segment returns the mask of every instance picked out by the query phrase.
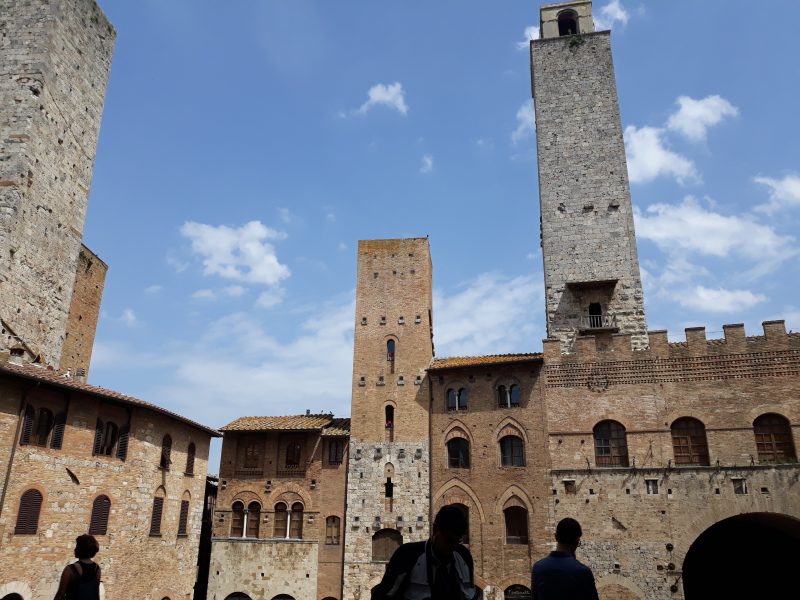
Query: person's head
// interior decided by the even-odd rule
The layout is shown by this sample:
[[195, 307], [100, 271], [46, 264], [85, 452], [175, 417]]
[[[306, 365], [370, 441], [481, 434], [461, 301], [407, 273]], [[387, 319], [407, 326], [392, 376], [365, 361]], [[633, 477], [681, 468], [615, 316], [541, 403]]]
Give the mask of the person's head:
[[434, 548], [439, 555], [445, 557], [451, 555], [468, 529], [468, 523], [466, 515], [457, 507], [453, 505], [448, 505], [441, 508], [434, 519], [431, 539]]
[[565, 550], [574, 553], [578, 546], [582, 535], [582, 530], [578, 521], [572, 518], [564, 518], [557, 524], [555, 536], [559, 546]]
[[99, 550], [99, 544], [93, 535], [84, 534], [77, 537], [74, 553], [75, 557], [79, 559], [90, 559], [94, 557]]

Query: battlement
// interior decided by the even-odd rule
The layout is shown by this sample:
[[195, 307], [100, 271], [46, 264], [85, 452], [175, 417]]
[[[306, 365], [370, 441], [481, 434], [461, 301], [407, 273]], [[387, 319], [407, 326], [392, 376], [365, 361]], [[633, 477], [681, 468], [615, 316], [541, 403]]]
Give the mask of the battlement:
[[706, 327], [691, 327], [685, 329], [685, 341], [669, 342], [667, 330], [648, 331], [649, 347], [641, 350], [635, 350], [631, 334], [613, 334], [611, 345], [600, 345], [594, 336], [581, 336], [576, 339], [574, 352], [562, 355], [560, 339], [543, 339], [545, 363], [565, 363], [670, 359], [800, 350], [800, 333], [787, 333], [783, 319], [762, 322], [763, 335], [746, 336], [744, 324], [723, 324], [724, 338], [706, 339]]

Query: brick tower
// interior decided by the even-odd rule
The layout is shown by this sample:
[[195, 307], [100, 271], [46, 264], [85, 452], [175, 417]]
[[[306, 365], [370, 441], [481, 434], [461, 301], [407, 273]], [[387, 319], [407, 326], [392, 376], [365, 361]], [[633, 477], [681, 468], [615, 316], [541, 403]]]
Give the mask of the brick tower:
[[383, 574], [386, 565], [381, 563], [399, 543], [424, 539], [428, 536], [429, 500], [429, 388], [425, 369], [430, 365], [433, 355], [432, 332], [432, 270], [428, 240], [424, 238], [360, 241], [358, 248], [358, 273], [356, 303], [352, 401], [344, 565], [344, 598], [369, 599], [369, 590]]
[[[73, 307], [78, 346], [88, 344], [89, 355], [106, 266], [81, 245], [100, 123], [116, 32], [93, 0], [0, 0], [0, 205], [0, 352], [15, 345], [44, 362], [58, 367], [69, 329], [68, 322], [75, 284], [97, 305], [85, 310]], [[69, 350], [76, 363], [61, 367], [88, 368], [87, 350]], [[88, 283], [81, 280], [87, 276], [94, 280]]]
[[577, 335], [594, 335], [600, 348], [610, 346], [612, 333], [632, 334], [633, 348], [644, 348], [648, 345], [642, 289], [609, 31], [594, 32], [590, 0], [546, 5], [541, 8], [541, 39], [531, 42], [532, 85], [535, 102], [541, 221], [541, 238], [544, 267], [548, 337], [561, 340], [562, 351], [572, 352]]

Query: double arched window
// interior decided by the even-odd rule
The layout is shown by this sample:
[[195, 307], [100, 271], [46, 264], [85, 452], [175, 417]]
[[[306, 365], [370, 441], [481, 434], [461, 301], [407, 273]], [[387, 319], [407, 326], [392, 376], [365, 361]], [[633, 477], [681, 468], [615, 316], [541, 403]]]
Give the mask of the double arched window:
[[302, 539], [303, 527], [303, 514], [304, 508], [301, 502], [296, 502], [291, 505], [291, 511], [286, 502], [278, 502], [275, 506], [275, 517], [274, 522], [273, 537], [284, 539]]
[[448, 468], [455, 469], [466, 469], [470, 468], [470, 446], [468, 440], [460, 437], [450, 439], [447, 443], [448, 463]]
[[796, 454], [792, 434], [790, 422], [781, 415], [772, 413], [759, 416], [753, 424], [759, 462], [764, 463], [777, 463], [796, 462]]
[[511, 384], [507, 385], [503, 384], [498, 386], [497, 391], [497, 404], [498, 408], [512, 408], [519, 407], [521, 397], [520, 386], [516, 384]]
[[232, 504], [231, 537], [259, 538], [259, 528], [261, 507], [259, 503], [255, 501], [250, 502], [245, 510], [245, 504], [241, 501], [237, 501]]
[[506, 467], [525, 467], [524, 446], [523, 439], [515, 435], [506, 435], [500, 439], [501, 461], [501, 466]]
[[462, 387], [458, 388], [448, 388], [446, 394], [446, 407], [448, 411], [460, 411], [467, 410], [468, 406], [468, 391], [466, 387]]
[[44, 407], [37, 409], [30, 405], [26, 405], [20, 437], [20, 445], [33, 445], [41, 447], [49, 447], [55, 449], [61, 449], [66, 421], [66, 414], [62, 412], [56, 415], [49, 409]]
[[629, 466], [626, 432], [624, 426], [617, 422], [609, 420], [599, 422], [594, 428], [593, 433], [596, 465], [602, 467], [625, 467]]
[[689, 417], [682, 417], [672, 423], [671, 432], [675, 465], [694, 465], [705, 466], [709, 465], [709, 455], [705, 428], [703, 423], [697, 419]]

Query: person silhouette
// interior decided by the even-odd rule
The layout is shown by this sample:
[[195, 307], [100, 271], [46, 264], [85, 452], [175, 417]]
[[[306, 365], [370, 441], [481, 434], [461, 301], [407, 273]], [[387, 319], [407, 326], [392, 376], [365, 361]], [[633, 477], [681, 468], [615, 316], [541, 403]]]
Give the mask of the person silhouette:
[[579, 522], [572, 518], [564, 518], [557, 525], [555, 534], [557, 549], [533, 565], [531, 579], [532, 599], [537, 600], [599, 600], [593, 574], [590, 568], [576, 559], [575, 554], [583, 534]]
[[74, 556], [79, 560], [66, 566], [62, 572], [57, 592], [54, 600], [100, 600], [101, 569], [99, 565], [92, 560], [99, 550], [99, 544], [93, 535], [84, 534], [77, 537], [74, 552]]

